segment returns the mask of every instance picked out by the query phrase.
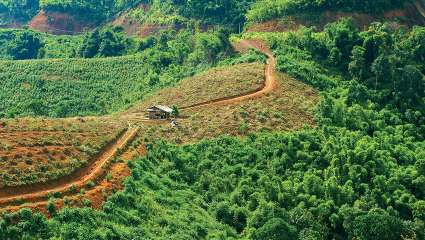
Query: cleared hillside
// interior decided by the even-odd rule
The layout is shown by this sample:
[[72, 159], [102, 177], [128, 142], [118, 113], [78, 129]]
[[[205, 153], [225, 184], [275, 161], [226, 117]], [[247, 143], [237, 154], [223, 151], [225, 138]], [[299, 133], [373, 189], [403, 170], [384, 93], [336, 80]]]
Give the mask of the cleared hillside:
[[[0, 101], [4, 104], [0, 106], [0, 117], [29, 116], [38, 116], [61, 117], [95, 115], [103, 115], [123, 110], [152, 92], [175, 83], [186, 77], [215, 65], [219, 60], [231, 57], [231, 47], [223, 32], [194, 33], [188, 30], [177, 33], [169, 32], [163, 34], [160, 41], [154, 38], [149, 42], [144, 43], [143, 50], [138, 54], [120, 57], [81, 59], [83, 58], [13, 61], [0, 61], [0, 91]], [[118, 47], [113, 43], [107, 41], [94, 46], [108, 52]], [[93, 45], [87, 45], [83, 52], [93, 52]]]

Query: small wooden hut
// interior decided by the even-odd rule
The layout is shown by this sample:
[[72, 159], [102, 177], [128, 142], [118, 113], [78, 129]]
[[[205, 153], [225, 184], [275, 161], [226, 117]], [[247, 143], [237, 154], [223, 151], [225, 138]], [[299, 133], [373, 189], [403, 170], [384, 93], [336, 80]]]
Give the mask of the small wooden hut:
[[156, 105], [147, 109], [148, 117], [150, 119], [168, 119], [170, 118], [173, 111], [173, 109], [167, 106], [157, 105]]

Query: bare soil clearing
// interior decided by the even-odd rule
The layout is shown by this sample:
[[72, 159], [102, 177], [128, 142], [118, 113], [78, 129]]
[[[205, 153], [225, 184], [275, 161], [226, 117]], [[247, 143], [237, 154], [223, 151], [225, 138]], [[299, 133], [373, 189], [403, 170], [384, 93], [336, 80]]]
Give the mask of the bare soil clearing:
[[28, 27], [39, 31], [53, 34], [58, 35], [69, 35], [80, 34], [95, 27], [94, 23], [82, 21], [76, 17], [70, 15], [65, 13], [55, 12], [49, 12], [41, 11], [28, 23]]
[[0, 162], [0, 189], [7, 187], [14, 187], [46, 182], [54, 180], [70, 174], [76, 170], [82, 167], [95, 157], [97, 153], [103, 149], [124, 130], [124, 126], [118, 122], [114, 123], [105, 122], [98, 119], [94, 120], [83, 120], [84, 122], [74, 119], [33, 119], [26, 118], [22, 119], [12, 119], [0, 121]]

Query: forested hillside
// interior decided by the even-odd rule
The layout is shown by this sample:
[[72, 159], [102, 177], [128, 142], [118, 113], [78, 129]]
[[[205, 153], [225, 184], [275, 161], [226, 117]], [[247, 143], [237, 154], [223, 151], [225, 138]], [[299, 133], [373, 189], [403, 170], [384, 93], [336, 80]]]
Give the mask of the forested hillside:
[[379, 23], [371, 25], [367, 31], [358, 31], [350, 20], [345, 19], [328, 25], [322, 33], [305, 28], [290, 33], [251, 33], [245, 36], [265, 39], [273, 49], [278, 61], [277, 68], [320, 89], [323, 97], [317, 109], [317, 127], [290, 133], [254, 133], [244, 138], [224, 137], [181, 146], [177, 146], [164, 142], [147, 142], [148, 154], [129, 164], [133, 170], [131, 176], [126, 180], [124, 189], [110, 197], [101, 210], [66, 208], [59, 212], [51, 205], [47, 208], [52, 216], [49, 220], [40, 214], [25, 210], [4, 216], [0, 226], [0, 236], [6, 239], [32, 238], [55, 239], [141, 239], [274, 239], [332, 239], [395, 239], [424, 239], [425, 183], [425, 115], [424, 105], [425, 73], [424, 28], [394, 29], [388, 25]]
[[322, 1], [316, 0], [258, 0], [254, 5], [247, 15], [249, 20], [254, 21], [263, 21], [284, 16], [287, 15], [296, 14], [315, 13], [327, 10], [334, 10], [350, 12], [357, 11], [375, 14], [380, 13], [393, 8], [402, 7], [404, 3], [412, 1], [408, 0], [385, 0], [377, 1], [373, 0], [359, 1], [341, 0], [343, 1], [327, 0]]
[[208, 24], [242, 24], [245, 20], [245, 14], [255, 0], [248, 0], [238, 1], [234, 0], [228, 1], [202, 0], [194, 0], [190, 1], [182, 0], [168, 0], [164, 1], [154, 0], [108, 0], [104, 1], [74, 0], [61, 1], [55, 0], [34, 0], [30, 1], [24, 0], [0, 0], [0, 19], [6, 23], [11, 18], [23, 22], [27, 21], [34, 16], [41, 10], [48, 12], [61, 12], [80, 17], [88, 21], [99, 22], [112, 18], [122, 11], [140, 4], [148, 5], [150, 8], [160, 10], [163, 15], [166, 11], [173, 12], [185, 19], [197, 19]]
[[[425, 240], [425, 26], [406, 26], [392, 22], [375, 22], [361, 29], [349, 18], [342, 18], [321, 28], [299, 26], [295, 30], [280, 32], [242, 32], [246, 24], [300, 14], [312, 15], [325, 11], [359, 12], [374, 15], [404, 6], [409, 0], [256, 0], [108, 0], [104, 1], [72, 0], [9, 1], [0, 0], [0, 17], [13, 16], [24, 22], [41, 9], [91, 17], [100, 24], [137, 5], [127, 14], [141, 24], [171, 25], [175, 27], [141, 39], [125, 36], [123, 28], [106, 25], [78, 36], [54, 36], [25, 29], [0, 31], [0, 112], [0, 118], [17, 118], [0, 122], [0, 138], [6, 136], [11, 143], [20, 124], [33, 125], [23, 129], [22, 140], [31, 129], [33, 143], [25, 147], [39, 147], [37, 137], [45, 132], [47, 144], [54, 145], [56, 135], [66, 139], [64, 131], [49, 132], [49, 121], [39, 117], [70, 117], [82, 127], [90, 117], [98, 124], [109, 121], [114, 124], [75, 132], [84, 142], [115, 137], [110, 128], [128, 127], [136, 135], [116, 150], [111, 162], [123, 164], [114, 174], [127, 177], [121, 187], [101, 188], [113, 178], [111, 168], [102, 165], [105, 175], [82, 186], [77, 193], [75, 186], [65, 192], [52, 192], [22, 206], [23, 198], [12, 202], [0, 201], [0, 239], [99, 239], [103, 240], [138, 239], [365, 240]], [[172, 109], [170, 121], [143, 118], [147, 106], [168, 103]], [[16, 155], [9, 155], [3, 166], [24, 184], [24, 177], [13, 171], [17, 158], [34, 170], [30, 155], [22, 155], [17, 147]], [[262, 53], [249, 49], [245, 55], [236, 54], [232, 46], [244, 43], [252, 47], [250, 39]], [[261, 95], [243, 99], [256, 89], [265, 90], [271, 78], [277, 84]], [[84, 193], [99, 186], [94, 204]], [[2, 151], [9, 151], [11, 146], [0, 141]], [[299, 123], [297, 128], [284, 128], [292, 121]], [[196, 76], [186, 78], [216, 66], [220, 67]], [[65, 139], [62, 145], [81, 146]], [[130, 111], [123, 111], [133, 104], [139, 104]], [[20, 211], [2, 212], [3, 205], [10, 210]], [[40, 149], [35, 155], [48, 154]], [[20, 122], [20, 116], [32, 120]], [[234, 66], [246, 62], [256, 63]]]
[[112, 16], [122, 10], [136, 5], [144, 0], [106, 0], [108, 1], [70, 0], [65, 1], [49, 0], [0, 0], [0, 23], [6, 23], [11, 20], [21, 21], [23, 22], [27, 21], [37, 14], [39, 10], [64, 12], [81, 17], [89, 19], [92, 21], [101, 21]]
[[39, 0], [0, 0], [0, 25], [7, 24], [11, 22], [18, 21], [26, 21], [36, 14], [39, 8]]

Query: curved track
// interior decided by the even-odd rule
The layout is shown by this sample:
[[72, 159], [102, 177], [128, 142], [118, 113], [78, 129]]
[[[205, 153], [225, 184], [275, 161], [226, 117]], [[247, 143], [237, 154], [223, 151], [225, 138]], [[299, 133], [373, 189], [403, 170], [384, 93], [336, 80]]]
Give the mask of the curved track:
[[[105, 169], [110, 161], [118, 154], [119, 150], [123, 148], [137, 135], [138, 128], [129, 128], [114, 141], [107, 146], [97, 157], [86, 166], [78, 170], [72, 174], [59, 179], [45, 183], [28, 185], [20, 187], [9, 187], [0, 189], [0, 207], [19, 205], [23, 202], [35, 203], [40, 202], [45, 202], [47, 195], [59, 192], [63, 195], [70, 194], [70, 188], [74, 186], [77, 187], [84, 187], [90, 181], [95, 181], [105, 173]], [[268, 56], [265, 72], [265, 80], [262, 86], [256, 90], [235, 96], [221, 98], [208, 101], [189, 106], [183, 107], [181, 109], [188, 109], [200, 107], [204, 107], [214, 105], [223, 105], [235, 103], [259, 97], [272, 91], [278, 85], [275, 76], [275, 69], [276, 61], [271, 51], [261, 42], [253, 40], [244, 40], [240, 42], [240, 47], [245, 49], [254, 48], [262, 52]], [[129, 120], [126, 115], [123, 119]]]
[[258, 41], [252, 40], [242, 40], [240, 43], [242, 48], [254, 48], [264, 53], [268, 58], [266, 67], [265, 72], [265, 80], [260, 88], [249, 92], [243, 93], [239, 95], [227, 97], [211, 100], [205, 102], [199, 103], [192, 105], [183, 107], [180, 109], [189, 109], [199, 107], [209, 106], [214, 105], [224, 105], [231, 104], [243, 101], [250, 99], [254, 99], [270, 92], [274, 90], [277, 85], [277, 82], [275, 76], [275, 72], [276, 60], [273, 55], [273, 54], [266, 46], [266, 45]]

